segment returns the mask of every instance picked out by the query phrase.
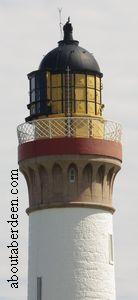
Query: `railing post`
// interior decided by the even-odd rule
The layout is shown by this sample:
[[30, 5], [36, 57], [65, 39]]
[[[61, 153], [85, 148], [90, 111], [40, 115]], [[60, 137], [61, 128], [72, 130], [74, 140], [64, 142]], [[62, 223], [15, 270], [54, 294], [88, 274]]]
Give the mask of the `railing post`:
[[68, 131], [67, 129], [68, 133], [69, 134], [67, 134], [69, 138], [71, 135], [71, 121], [69, 116], [67, 119], [67, 125]]
[[36, 123], [37, 125], [36, 121], [33, 121], [34, 131], [34, 140], [38, 139], [37, 138], [37, 136], [36, 131], [37, 133], [36, 127]]
[[49, 137], [51, 140], [52, 136], [51, 123], [50, 119], [49, 118]]
[[89, 131], [90, 137], [92, 137], [93, 131], [93, 125], [92, 118], [90, 118], [89, 125]]
[[88, 116], [87, 123], [87, 127], [88, 135], [88, 139], [90, 136], [90, 120]]

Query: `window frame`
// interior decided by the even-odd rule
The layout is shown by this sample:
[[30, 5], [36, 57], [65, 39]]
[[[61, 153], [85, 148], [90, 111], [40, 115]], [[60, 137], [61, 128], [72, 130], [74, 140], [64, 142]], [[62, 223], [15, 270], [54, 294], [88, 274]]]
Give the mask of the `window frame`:
[[[29, 78], [30, 84], [30, 92], [29, 90], [30, 96], [30, 104], [34, 102], [35, 102], [36, 96], [36, 76], [34, 75]], [[32, 88], [32, 83], [31, 83], [34, 78], [34, 88]], [[34, 95], [34, 99], [32, 99], [32, 96], [33, 92], [35, 96]]]
[[[75, 183], [76, 179], [76, 170], [74, 166], [71, 166], [69, 169], [68, 173], [68, 177], [69, 183]], [[72, 173], [73, 171], [73, 175]]]
[[[77, 73], [74, 72], [69, 74], [70, 78], [70, 89], [71, 93], [70, 100], [71, 105], [70, 106], [70, 115], [74, 114], [83, 115], [102, 116], [102, 112], [101, 108], [102, 104], [101, 93], [101, 79], [100, 75], [96, 74], [81, 73], [77, 72]], [[67, 115], [67, 99], [66, 94], [67, 86], [66, 79], [67, 73], [61, 71], [61, 73], [53, 73], [47, 70], [46, 73], [47, 74], [49, 73], [50, 78], [49, 82], [50, 86], [48, 85], [47, 84], [47, 76], [45, 76], [46, 80], [46, 101], [51, 104], [51, 112], [52, 110], [52, 102], [59, 101], [60, 101], [62, 107], [61, 111], [56, 113], [56, 112], [51, 114], [62, 114]], [[52, 76], [54, 75], [59, 75], [61, 76], [60, 81], [60, 86], [59, 83], [56, 87], [55, 83], [52, 87]], [[83, 102], [83, 100], [86, 104], [84, 108], [85, 111], [81, 112], [77, 112], [77, 104], [79, 101]], [[78, 99], [76, 95], [76, 89], [81, 89], [85, 90], [85, 97], [80, 97], [83, 98], [78, 100]], [[53, 99], [52, 95], [54, 90], [56, 91], [56, 89], [60, 89], [60, 99]], [[88, 91], [89, 89], [94, 91], [94, 98], [93, 100], [89, 100], [88, 95]], [[78, 75], [83, 76], [83, 84], [77, 84], [76, 79]], [[89, 106], [88, 102], [92, 102], [94, 105], [94, 113], [90, 112], [89, 111]], [[92, 88], [88, 83], [88, 76], [92, 76], [93, 78], [94, 84], [92, 84]], [[97, 88], [97, 80], [99, 80], [99, 88]], [[101, 98], [97, 101], [98, 97]], [[98, 92], [98, 96], [97, 96], [97, 92]]]
[[[36, 115], [40, 115], [41, 113], [41, 93], [40, 78], [41, 80], [40, 74], [36, 71], [28, 75], [29, 83], [29, 88], [30, 102], [27, 106], [30, 111], [30, 117], [34, 117]], [[32, 80], [34, 80], [34, 82], [32, 85]], [[32, 98], [33, 93], [34, 95]]]

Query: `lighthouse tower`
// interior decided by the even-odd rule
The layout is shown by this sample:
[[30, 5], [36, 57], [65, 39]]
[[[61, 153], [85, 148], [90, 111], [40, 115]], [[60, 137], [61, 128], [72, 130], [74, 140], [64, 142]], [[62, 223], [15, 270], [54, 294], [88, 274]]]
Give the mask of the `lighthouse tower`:
[[28, 300], [85, 300], [91, 299], [116, 300], [115, 293], [113, 235], [112, 222], [114, 210], [112, 203], [112, 195], [114, 179], [121, 166], [121, 145], [120, 141], [121, 131], [120, 125], [114, 122], [105, 120], [103, 116], [102, 91], [102, 75], [99, 66], [93, 55], [83, 48], [79, 46], [79, 42], [73, 39], [72, 33], [73, 29], [69, 19], [63, 28], [65, 37], [58, 43], [58, 47], [48, 53], [40, 63], [39, 69], [28, 74], [30, 86], [30, 101], [28, 105], [29, 113], [25, 123], [18, 126], [19, 150], [18, 160], [21, 171], [24, 175], [27, 183], [29, 196], [29, 206], [26, 211], [29, 217], [29, 254], [28, 277]]

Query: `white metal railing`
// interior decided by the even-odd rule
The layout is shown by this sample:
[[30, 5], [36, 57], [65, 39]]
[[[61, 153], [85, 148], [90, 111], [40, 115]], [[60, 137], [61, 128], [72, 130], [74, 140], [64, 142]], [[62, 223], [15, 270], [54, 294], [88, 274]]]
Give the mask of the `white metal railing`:
[[74, 137], [97, 138], [101, 139], [114, 141], [121, 142], [121, 125], [115, 122], [101, 119], [102, 118], [88, 117], [65, 117], [61, 118], [51, 118], [39, 119], [27, 122], [19, 125], [17, 129], [19, 144], [21, 144], [39, 139], [47, 138], [47, 139], [67, 137]]

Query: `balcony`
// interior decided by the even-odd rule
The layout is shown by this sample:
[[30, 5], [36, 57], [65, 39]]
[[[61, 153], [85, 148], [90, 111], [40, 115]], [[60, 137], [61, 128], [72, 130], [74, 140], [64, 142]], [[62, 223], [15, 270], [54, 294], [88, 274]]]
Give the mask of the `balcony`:
[[21, 124], [17, 127], [18, 140], [20, 145], [27, 142], [34, 141], [40, 139], [48, 139], [69, 137], [78, 138], [91, 138], [109, 140], [107, 141], [121, 142], [121, 125], [115, 122], [107, 120], [103, 120], [102, 118], [86, 117], [65, 117], [61, 118], [49, 118], [39, 119], [28, 122]]

